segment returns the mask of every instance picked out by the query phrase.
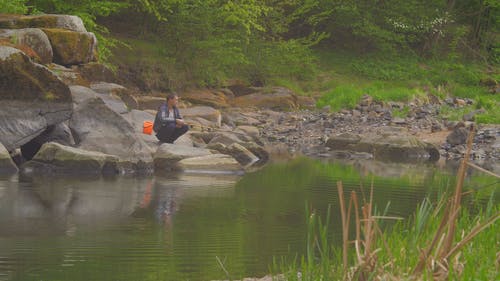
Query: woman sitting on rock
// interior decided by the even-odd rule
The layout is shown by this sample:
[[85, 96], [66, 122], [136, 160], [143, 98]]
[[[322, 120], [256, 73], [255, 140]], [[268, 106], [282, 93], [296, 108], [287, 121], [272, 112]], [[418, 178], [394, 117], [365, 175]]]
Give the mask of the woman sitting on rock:
[[177, 107], [179, 97], [175, 94], [169, 94], [167, 97], [166, 102], [160, 106], [156, 115], [155, 120], [153, 125], [153, 129], [156, 133], [156, 135], [160, 142], [172, 143], [178, 138], [184, 134], [188, 131], [188, 125], [184, 121], [181, 116]]

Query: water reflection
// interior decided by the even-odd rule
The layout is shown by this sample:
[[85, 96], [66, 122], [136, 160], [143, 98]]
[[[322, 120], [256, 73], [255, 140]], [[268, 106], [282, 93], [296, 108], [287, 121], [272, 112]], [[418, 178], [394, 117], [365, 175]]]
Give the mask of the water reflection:
[[[337, 180], [343, 180], [346, 191], [355, 190], [361, 193], [363, 186], [367, 195], [372, 181], [375, 190], [374, 201], [380, 211], [391, 201], [389, 215], [408, 217], [425, 196], [435, 194], [438, 186], [453, 186], [454, 175], [449, 172], [437, 170], [435, 166], [403, 164], [387, 165], [371, 161], [354, 161], [344, 164], [306, 159], [273, 164], [242, 177], [186, 174], [172, 174], [163, 176], [140, 178], [118, 177], [114, 178], [34, 177], [18, 176], [0, 179], [0, 280], [201, 280], [226, 279], [215, 257], [221, 258], [234, 279], [249, 276], [260, 276], [266, 273], [273, 257], [293, 257], [304, 253], [306, 232], [305, 219], [305, 207], [316, 209], [323, 217], [330, 204], [332, 212], [333, 240], [342, 237], [334, 231], [339, 231]], [[495, 183], [495, 179], [475, 175], [467, 177], [466, 188], [485, 185]]]
[[184, 199], [197, 197], [208, 198], [212, 196], [219, 197], [223, 196], [230, 197], [233, 193], [233, 188], [239, 177], [232, 175], [208, 175], [204, 174], [200, 175], [180, 173], [160, 176], [151, 179], [147, 179], [141, 193], [139, 202], [132, 213], [132, 217], [144, 217], [153, 216], [157, 222], [166, 226], [170, 225], [175, 214], [179, 209]]

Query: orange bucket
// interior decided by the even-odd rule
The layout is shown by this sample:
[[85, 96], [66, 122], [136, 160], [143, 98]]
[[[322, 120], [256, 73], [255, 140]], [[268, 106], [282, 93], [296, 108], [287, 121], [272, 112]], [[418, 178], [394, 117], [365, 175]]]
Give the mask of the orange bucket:
[[151, 135], [153, 130], [153, 122], [149, 121], [144, 121], [143, 126], [143, 133], [146, 134]]

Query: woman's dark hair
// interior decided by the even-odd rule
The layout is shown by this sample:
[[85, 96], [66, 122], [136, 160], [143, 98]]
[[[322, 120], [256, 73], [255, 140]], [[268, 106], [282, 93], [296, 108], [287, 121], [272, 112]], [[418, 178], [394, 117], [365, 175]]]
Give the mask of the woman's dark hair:
[[168, 94], [166, 100], [168, 101], [175, 98], [176, 96], [177, 98], [177, 94], [173, 93], [172, 94]]

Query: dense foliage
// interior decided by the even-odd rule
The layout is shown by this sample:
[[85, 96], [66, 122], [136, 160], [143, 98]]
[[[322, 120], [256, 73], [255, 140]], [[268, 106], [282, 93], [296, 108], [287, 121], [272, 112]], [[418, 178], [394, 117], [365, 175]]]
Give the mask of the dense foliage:
[[[354, 104], [361, 93], [371, 92], [383, 99], [408, 99], [429, 92], [440, 95], [459, 95], [473, 98], [489, 94], [483, 82], [500, 80], [498, 65], [500, 61], [500, 2], [494, 0], [448, 1], [425, 0], [390, 1], [346, 0], [104, 0], [8, 0], [0, 0], [0, 12], [13, 13], [66, 13], [81, 16], [88, 29], [98, 34], [101, 60], [110, 61], [112, 50], [115, 57], [113, 65], [130, 69], [129, 81], [138, 79], [137, 85], [144, 91], [155, 90], [165, 91], [190, 86], [219, 86], [233, 78], [256, 86], [275, 85], [287, 86], [299, 93], [323, 95], [322, 104], [336, 107]], [[486, 98], [486, 104], [498, 104], [497, 96]], [[115, 48], [121, 42], [126, 44]]]

